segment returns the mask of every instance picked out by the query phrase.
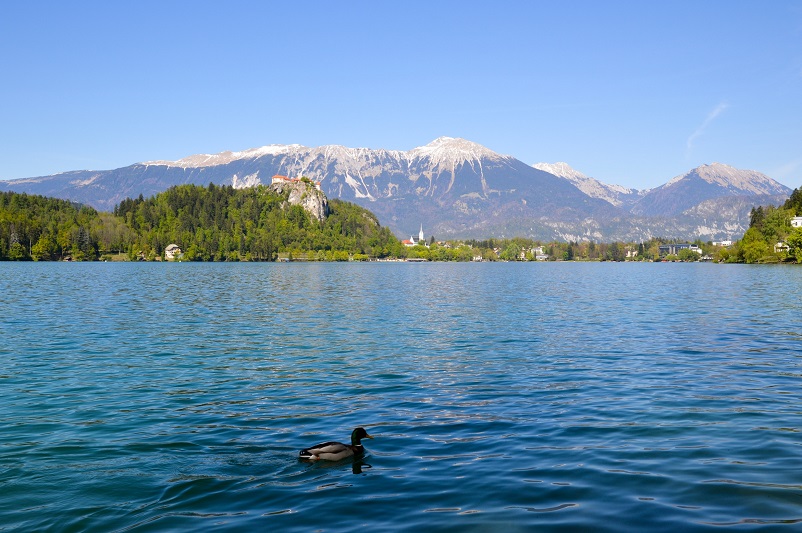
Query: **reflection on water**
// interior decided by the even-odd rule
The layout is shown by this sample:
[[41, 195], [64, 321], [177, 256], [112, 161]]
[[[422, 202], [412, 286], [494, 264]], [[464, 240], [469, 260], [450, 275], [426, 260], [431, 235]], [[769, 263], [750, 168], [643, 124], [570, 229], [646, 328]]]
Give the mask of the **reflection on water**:
[[[4, 429], [0, 437], [0, 514], [3, 527], [24, 530], [274, 529], [284, 531], [516, 529], [697, 530], [743, 525], [793, 525], [802, 520], [798, 466], [802, 412], [800, 408], [802, 268], [687, 264], [359, 264], [201, 265], [183, 264], [4, 264], [1, 297], [0, 384]], [[376, 436], [364, 457], [332, 463], [299, 463], [296, 451], [317, 438], [347, 433], [360, 424]]]

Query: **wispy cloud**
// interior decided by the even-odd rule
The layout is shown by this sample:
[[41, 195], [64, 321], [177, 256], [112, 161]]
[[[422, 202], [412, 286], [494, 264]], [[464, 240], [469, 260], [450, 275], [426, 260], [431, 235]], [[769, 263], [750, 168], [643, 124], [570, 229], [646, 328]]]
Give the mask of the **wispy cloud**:
[[795, 183], [798, 178], [799, 171], [802, 166], [802, 157], [788, 162], [772, 170], [771, 176], [789, 186], [798, 187]]
[[717, 105], [707, 116], [700, 126], [698, 126], [694, 132], [689, 136], [686, 143], [688, 152], [692, 149], [693, 145], [697, 138], [701, 136], [711, 123], [729, 107], [729, 103], [723, 102]]

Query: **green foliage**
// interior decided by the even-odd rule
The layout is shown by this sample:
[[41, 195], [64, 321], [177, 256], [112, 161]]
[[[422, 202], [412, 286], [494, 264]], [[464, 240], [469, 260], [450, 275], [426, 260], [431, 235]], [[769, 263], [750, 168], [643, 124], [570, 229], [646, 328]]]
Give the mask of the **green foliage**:
[[354, 204], [337, 200], [330, 201], [330, 216], [323, 222], [311, 218], [302, 207], [287, 204], [289, 193], [280, 195], [265, 187], [236, 190], [231, 187], [211, 185], [207, 187], [184, 185], [172, 188], [151, 198], [124, 199], [111, 213], [103, 213], [65, 201], [14, 193], [0, 193], [0, 260], [96, 260], [101, 253], [108, 255], [126, 253], [130, 260], [154, 260], [162, 257], [167, 246], [174, 242], [184, 251], [184, 260], [205, 261], [272, 261], [291, 252], [304, 258], [346, 261], [357, 255], [358, 261], [370, 257], [398, 257], [406, 252], [398, 240], [387, 228], [382, 228], [374, 214]]
[[763, 206], [758, 206], [752, 208], [750, 212], [750, 227], [760, 227], [765, 219], [765, 212]]
[[798, 188], [793, 191], [788, 200], [784, 203], [783, 208], [792, 212], [792, 216], [802, 216], [802, 189]]
[[616, 261], [624, 261], [626, 256], [626, 251], [621, 243], [615, 242], [610, 244], [605, 254], [605, 258], [609, 260]]
[[228, 186], [220, 187], [210, 184], [207, 188], [185, 185], [172, 188], [150, 199], [126, 199], [115, 210], [115, 215], [125, 220], [137, 234], [136, 249], [153, 251], [161, 256], [166, 246], [174, 242], [184, 251], [184, 259], [195, 261], [272, 261], [281, 256], [313, 260], [348, 260], [352, 254], [376, 257], [392, 256], [400, 244], [388, 229], [380, 226], [375, 215], [354, 204], [338, 200], [330, 200], [330, 216], [323, 223], [314, 219], [300, 206], [287, 204], [288, 192], [281, 196], [264, 186], [238, 190]]
[[499, 255], [499, 259], [506, 261], [516, 261], [520, 259], [522, 249], [520, 245], [514, 241], [509, 241], [504, 247]]
[[[790, 260], [799, 263], [802, 258], [802, 254], [797, 255], [797, 248], [788, 241], [796, 239], [797, 229], [792, 228], [790, 224], [791, 218], [802, 212], [802, 191], [796, 188], [782, 207], [766, 206], [761, 206], [753, 208], [750, 213], [750, 226], [742, 239], [735, 247], [734, 254], [730, 254], [727, 260], [750, 263], [783, 261]], [[789, 253], [781, 251], [775, 252], [775, 244], [786, 243], [789, 247]]]
[[53, 260], [57, 258], [58, 246], [53, 236], [46, 233], [41, 235], [37, 241], [33, 246], [31, 252], [32, 258], [37, 261], [42, 261]]
[[12, 192], [2, 192], [0, 196], [0, 260], [52, 260], [66, 258], [95, 260], [98, 246], [97, 236], [92, 230], [92, 226], [99, 216], [94, 209], [77, 205], [67, 201]]
[[758, 227], [754, 226], [749, 228], [740, 242], [737, 249], [738, 258], [743, 262], [750, 263], [757, 263], [764, 259], [769, 253], [769, 245], [764, 239]]
[[17, 261], [24, 260], [28, 259], [28, 255], [24, 247], [18, 242], [14, 242], [10, 244], [8, 252], [8, 259], [13, 261]]
[[796, 228], [787, 236], [786, 242], [789, 247], [788, 255], [796, 260], [797, 263], [802, 263], [802, 228]]

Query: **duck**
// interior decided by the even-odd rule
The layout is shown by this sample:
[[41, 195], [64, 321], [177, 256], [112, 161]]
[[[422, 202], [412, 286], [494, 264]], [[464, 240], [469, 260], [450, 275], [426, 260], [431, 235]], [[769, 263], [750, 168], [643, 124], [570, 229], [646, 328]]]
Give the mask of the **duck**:
[[361, 443], [362, 438], [374, 439], [363, 427], [358, 427], [351, 433], [351, 444], [349, 445], [340, 442], [332, 441], [323, 443], [301, 450], [299, 454], [299, 459], [311, 461], [323, 460], [330, 461], [338, 461], [350, 457], [363, 455], [365, 450]]

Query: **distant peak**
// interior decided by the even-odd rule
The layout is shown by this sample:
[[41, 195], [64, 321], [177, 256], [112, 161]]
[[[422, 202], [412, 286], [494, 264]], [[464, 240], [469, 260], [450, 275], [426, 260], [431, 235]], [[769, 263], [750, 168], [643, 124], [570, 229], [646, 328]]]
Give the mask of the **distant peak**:
[[428, 144], [429, 146], [433, 145], [437, 145], [450, 142], [453, 141], [462, 141], [465, 139], [451, 137], [449, 136], [440, 136]]
[[438, 138], [426, 145], [409, 151], [408, 155], [413, 158], [420, 157], [428, 157], [435, 163], [440, 164], [444, 163], [457, 164], [472, 160], [479, 160], [483, 158], [489, 158], [498, 159], [507, 157], [499, 154], [477, 143], [464, 139], [444, 136]]
[[588, 176], [574, 169], [565, 162], [558, 162], [554, 163], [539, 163], [532, 165], [535, 169], [547, 172], [553, 175], [567, 180], [590, 197], [604, 200], [615, 206], [621, 206], [623, 202], [622, 197], [639, 194], [637, 190], [617, 185], [607, 184]]
[[215, 154], [197, 154], [180, 159], [176, 161], [160, 160], [143, 162], [144, 165], [160, 165], [187, 168], [196, 168], [220, 165], [243, 159], [253, 159], [267, 155], [280, 155], [306, 148], [298, 144], [286, 145], [273, 144], [241, 151], [226, 151]]
[[477, 147], [489, 151], [488, 149], [477, 143], [461, 138], [457, 138], [445, 136], [441, 136], [424, 146], [416, 148], [415, 150], [428, 149], [449, 148], [454, 149], [477, 148]]
[[671, 186], [677, 183], [689, 180], [698, 179], [725, 189], [750, 194], [785, 194], [786, 187], [765, 175], [753, 170], [742, 170], [722, 163], [714, 162], [710, 164], [703, 164], [681, 175], [675, 177], [665, 184], [663, 188]]
[[721, 170], [721, 169], [738, 170], [731, 166], [717, 162], [712, 162], [714, 163], [700, 165], [696, 170], [700, 169], [704, 169]]
[[587, 176], [571, 167], [571, 166], [564, 162], [558, 162], [554, 163], [537, 163], [532, 166], [535, 168], [547, 172], [559, 177], [570, 179], [587, 178]]

